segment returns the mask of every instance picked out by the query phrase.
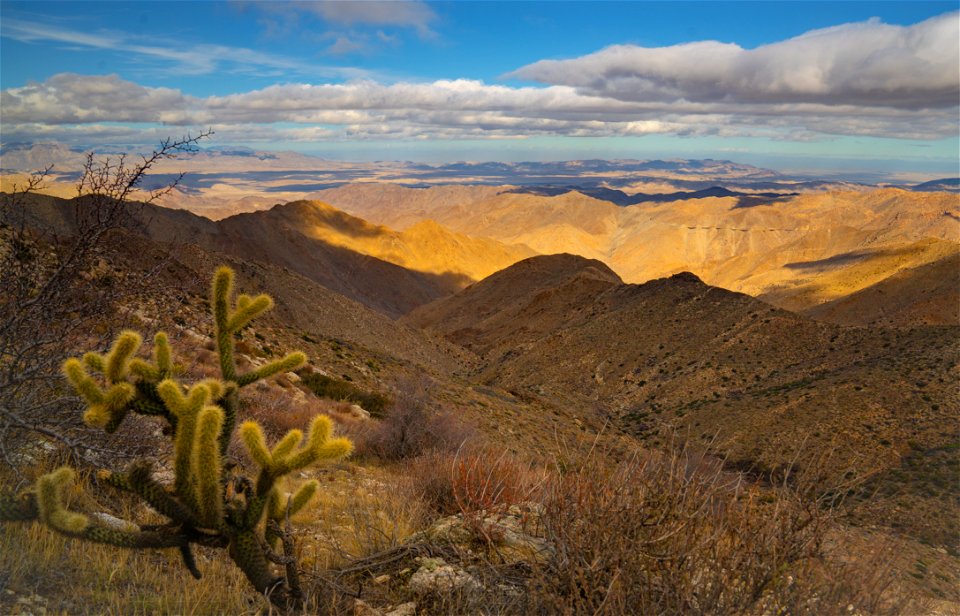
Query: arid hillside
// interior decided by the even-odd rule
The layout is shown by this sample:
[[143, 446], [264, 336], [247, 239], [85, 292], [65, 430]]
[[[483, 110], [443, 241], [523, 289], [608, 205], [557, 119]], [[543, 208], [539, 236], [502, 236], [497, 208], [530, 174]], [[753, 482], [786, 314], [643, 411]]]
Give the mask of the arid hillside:
[[[705, 284], [692, 274], [684, 273], [638, 285], [623, 284], [599, 263], [567, 255], [530, 258], [447, 299], [418, 309], [402, 321], [445, 335], [448, 340], [480, 353], [484, 361], [476, 377], [530, 400], [550, 399], [610, 421], [653, 445], [674, 430], [742, 467], [774, 472], [797, 457], [810, 460], [830, 452], [834, 470], [854, 467], [858, 472], [896, 483], [902, 465], [914, 452], [939, 452], [957, 441], [956, 370], [960, 363], [959, 326], [845, 327], [813, 321], [744, 295]], [[958, 530], [954, 522], [914, 514], [949, 505], [954, 497], [944, 485], [924, 496], [916, 487], [900, 483], [899, 488], [918, 500], [913, 514], [907, 514], [892, 501], [884, 501], [884, 515], [930, 539], [942, 542]], [[946, 466], [928, 469], [934, 480], [948, 470]]]
[[[150, 206], [135, 207], [129, 225], [155, 240], [176, 244], [194, 245], [243, 259], [286, 268], [345, 296], [392, 317], [402, 315], [415, 307], [454, 292], [473, 281], [530, 254], [529, 249], [508, 247], [491, 240], [477, 240], [447, 231], [438, 225], [425, 223], [401, 234], [374, 226], [321, 204], [299, 202], [265, 211], [238, 215], [216, 222], [186, 211]], [[29, 214], [32, 219], [61, 233], [70, 233], [77, 225], [76, 201], [34, 194]]]
[[[642, 282], [684, 271], [693, 272], [707, 283], [757, 296], [777, 306], [796, 311], [809, 310], [877, 284], [891, 275], [960, 253], [960, 222], [956, 216], [957, 196], [950, 193], [917, 193], [894, 189], [806, 194], [756, 206], [736, 197], [712, 197], [662, 203], [645, 203], [624, 207], [575, 192], [552, 196], [507, 192], [485, 197], [483, 192], [459, 190], [447, 200], [429, 196], [442, 188], [406, 189], [391, 187], [383, 197], [373, 199], [373, 185], [353, 185], [327, 191], [326, 197], [334, 205], [384, 224], [401, 226], [426, 217], [456, 231], [528, 246], [540, 254], [570, 253], [605, 262], [627, 282]], [[823, 312], [821, 317], [859, 323], [855, 304], [845, 304], [852, 308], [843, 315], [837, 310]], [[951, 296], [935, 304], [950, 304]], [[954, 284], [960, 287], [960, 273]]]
[[423, 220], [400, 232], [356, 218], [319, 201], [297, 201], [272, 208], [269, 212], [253, 215], [257, 218], [267, 218], [273, 223], [299, 230], [305, 236], [380, 259], [420, 273], [462, 278], [466, 281], [476, 281], [535, 253], [524, 246], [508, 246], [496, 241], [451, 232], [433, 221]]
[[[931, 324], [950, 325], [960, 323], [960, 285], [957, 280], [960, 269], [960, 252], [949, 250], [946, 256], [934, 261], [914, 267], [903, 269], [866, 288], [808, 310], [806, 314], [814, 319], [851, 325], [864, 324], [890, 325]], [[939, 247], [942, 243], [928, 241], [928, 246]]]

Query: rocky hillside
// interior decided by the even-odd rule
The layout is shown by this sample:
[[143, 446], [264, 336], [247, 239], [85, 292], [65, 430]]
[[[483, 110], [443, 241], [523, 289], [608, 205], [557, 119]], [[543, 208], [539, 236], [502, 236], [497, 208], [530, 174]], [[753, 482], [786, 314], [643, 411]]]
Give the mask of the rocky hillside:
[[[692, 274], [684, 273], [638, 285], [622, 284], [598, 263], [568, 255], [536, 257], [520, 263], [451, 297], [419, 309], [403, 320], [438, 333], [481, 354], [483, 361], [476, 377], [529, 400], [549, 399], [594, 414], [655, 445], [673, 431], [746, 467], [772, 472], [798, 457], [810, 460], [829, 453], [833, 470], [851, 468], [895, 482], [910, 452], [937, 452], [957, 441], [956, 369], [960, 365], [959, 326], [936, 326], [852, 328], [812, 321], [744, 295], [705, 284]], [[941, 542], [957, 529], [955, 524], [913, 517], [888, 500], [884, 513]], [[931, 511], [954, 502], [947, 486], [935, 487], [925, 496], [903, 482], [899, 487], [919, 499]], [[930, 477], [937, 478], [944, 469], [929, 468]]]

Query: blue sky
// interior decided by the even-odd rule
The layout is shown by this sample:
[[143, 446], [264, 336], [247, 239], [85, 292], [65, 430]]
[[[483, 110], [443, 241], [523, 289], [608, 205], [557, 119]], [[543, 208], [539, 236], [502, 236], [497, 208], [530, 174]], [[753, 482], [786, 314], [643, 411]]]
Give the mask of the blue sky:
[[845, 170], [929, 171], [932, 175], [957, 174], [960, 24], [956, 2], [587, 2], [108, 2], [35, 2], [0, 2], [0, 126], [3, 141], [59, 141], [73, 145], [141, 145], [203, 127], [215, 128], [214, 144], [240, 144], [259, 149], [292, 150], [343, 159], [472, 160], [546, 160], [580, 158], [720, 157], [782, 168]]

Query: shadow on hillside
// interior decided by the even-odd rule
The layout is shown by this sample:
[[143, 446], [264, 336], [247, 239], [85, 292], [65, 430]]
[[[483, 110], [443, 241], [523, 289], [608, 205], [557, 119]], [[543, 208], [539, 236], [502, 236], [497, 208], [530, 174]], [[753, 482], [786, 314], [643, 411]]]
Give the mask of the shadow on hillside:
[[853, 251], [832, 256], [825, 259], [810, 261], [787, 263], [782, 267], [795, 270], [825, 270], [843, 266], [877, 257], [892, 256], [907, 254], [912, 251], [910, 247], [902, 248]]

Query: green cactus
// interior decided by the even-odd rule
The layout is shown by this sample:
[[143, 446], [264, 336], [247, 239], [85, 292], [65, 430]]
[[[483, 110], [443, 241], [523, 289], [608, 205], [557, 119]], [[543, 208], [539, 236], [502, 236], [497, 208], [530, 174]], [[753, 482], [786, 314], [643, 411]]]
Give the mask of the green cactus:
[[[212, 289], [214, 332], [222, 379], [205, 379], [187, 387], [177, 380], [178, 372], [167, 336], [161, 332], [154, 337], [152, 363], [135, 356], [143, 340], [137, 332], [122, 331], [106, 355], [92, 353], [65, 361], [62, 372], [87, 405], [83, 416], [86, 423], [113, 433], [129, 413], [160, 417], [168, 423], [173, 444], [174, 485], [163, 485], [152, 476], [152, 464], [136, 460], [125, 473], [100, 471], [97, 478], [113, 488], [134, 494], [171, 522], [145, 529], [131, 523], [127, 529], [104, 526], [96, 519], [68, 509], [63, 495], [73, 485], [75, 472], [66, 466], [41, 477], [33, 487], [19, 493], [0, 489], [0, 521], [37, 521], [64, 535], [125, 548], [178, 548], [190, 573], [200, 576], [191, 551], [191, 545], [224, 548], [257, 591], [268, 595], [272, 603], [282, 607], [295, 606], [303, 600], [288, 563], [286, 576], [273, 572], [270, 551], [279, 545], [281, 523], [302, 509], [319, 490], [317, 481], [308, 481], [290, 496], [281, 496], [279, 482], [288, 474], [323, 460], [334, 460], [349, 455], [353, 445], [345, 438], [333, 438], [329, 417], [315, 417], [306, 434], [294, 428], [270, 449], [258, 423], [247, 421], [240, 426], [240, 438], [259, 469], [255, 480], [242, 476], [237, 465], [224, 463], [236, 421], [240, 388], [278, 373], [294, 369], [307, 361], [303, 353], [294, 353], [244, 374], [238, 374], [234, 353], [234, 334], [274, 305], [270, 297], [240, 295], [231, 307], [233, 271], [221, 266], [214, 275]], [[293, 555], [285, 554], [287, 563]]]

